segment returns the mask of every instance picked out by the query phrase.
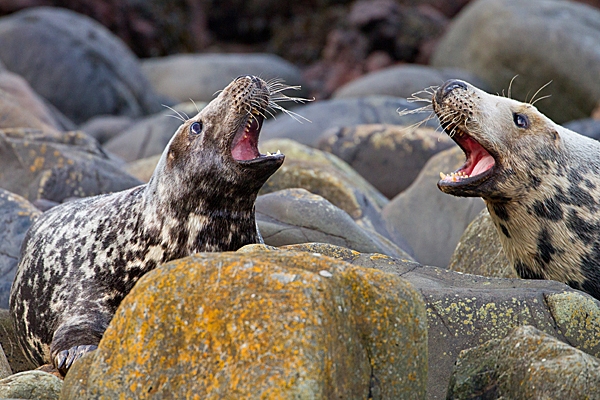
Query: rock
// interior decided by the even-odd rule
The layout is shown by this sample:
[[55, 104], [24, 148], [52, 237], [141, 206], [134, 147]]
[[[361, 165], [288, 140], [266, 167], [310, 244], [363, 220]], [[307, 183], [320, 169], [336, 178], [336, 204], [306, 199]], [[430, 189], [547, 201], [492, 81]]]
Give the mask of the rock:
[[536, 98], [551, 94], [551, 96], [536, 104], [540, 111], [556, 122], [561, 123], [590, 116], [600, 97], [600, 87], [597, 83], [600, 75], [600, 44], [597, 39], [600, 35], [600, 10], [584, 5], [568, 1], [544, 0], [534, 0], [524, 3], [518, 0], [480, 0], [473, 3], [463, 10], [439, 44], [432, 60], [432, 66], [463, 68], [477, 75], [489, 85], [492, 92], [506, 93], [512, 78], [519, 75], [512, 83], [512, 97], [522, 101], [532, 101], [533, 93], [552, 80], [550, 85], [539, 93]]
[[437, 187], [440, 171], [447, 172], [455, 170], [464, 163], [464, 153], [457, 146], [437, 154], [428, 161], [412, 185], [393, 199], [384, 208], [382, 216], [387, 223], [388, 230], [393, 236], [396, 231], [406, 240], [413, 251], [416, 260], [423, 264], [443, 267], [447, 266], [458, 242], [464, 231], [469, 224], [485, 206], [481, 198], [459, 198], [443, 194]]
[[348, 214], [320, 196], [312, 194], [303, 189], [287, 189], [257, 197], [256, 205], [256, 215], [258, 226], [266, 244], [276, 246], [310, 242], [317, 242], [328, 243], [364, 252], [375, 252], [405, 259], [411, 259], [409, 252], [400, 248], [383, 236], [373, 231], [360, 227]]
[[82, 197], [122, 190], [142, 183], [119, 169], [100, 147], [96, 141], [79, 132], [53, 133], [24, 129], [0, 130], [0, 186], [31, 201], [43, 199], [59, 202], [71, 197]]
[[93, 398], [100, 395], [110, 398], [139, 398], [143, 396], [183, 398], [197, 396], [203, 398], [335, 398], [424, 399], [427, 368], [427, 339], [425, 310], [420, 295], [397, 276], [366, 268], [355, 267], [333, 258], [300, 252], [260, 251], [237, 253], [203, 253], [169, 263], [146, 274], [123, 301], [100, 342], [98, 350], [74, 365], [65, 380], [62, 399]]
[[414, 94], [430, 87], [437, 87], [447, 80], [452, 79], [459, 79], [467, 81], [486, 91], [486, 84], [474, 75], [464, 70], [454, 68], [445, 68], [437, 69], [429, 66], [414, 64], [405, 64], [390, 67], [367, 74], [346, 84], [335, 91], [332, 98], [351, 98], [375, 95], [385, 95], [405, 98], [409, 98]]
[[0, 344], [0, 379], [3, 379], [11, 375], [12, 375], [12, 370], [4, 352]]
[[[104, 148], [110, 152], [129, 162], [161, 154], [175, 132], [181, 126], [182, 122], [186, 115], [196, 115], [205, 105], [205, 103], [199, 103], [193, 104], [189, 102], [176, 105], [173, 108], [139, 120], [116, 136], [109, 140], [104, 144]], [[176, 115], [181, 112], [182, 116]]]
[[600, 141], [600, 119], [586, 118], [569, 122], [563, 125], [567, 128], [583, 135]]
[[503, 339], [517, 326], [532, 325], [542, 331], [595, 357], [600, 356], [600, 302], [585, 293], [572, 289], [566, 285], [555, 281], [490, 278], [464, 274], [418, 264], [409, 260], [396, 259], [379, 254], [363, 254], [345, 249], [337, 249], [332, 245], [307, 244], [290, 246], [290, 249], [319, 253], [342, 259], [350, 264], [397, 274], [412, 284], [423, 296], [426, 303], [428, 319], [428, 332], [429, 366], [427, 393], [430, 399], [444, 399], [455, 361], [461, 351], [477, 346], [491, 339]]
[[10, 367], [13, 372], [20, 372], [33, 369], [36, 367], [26, 358], [22, 351], [17, 339], [15, 329], [8, 309], [0, 309], [0, 342], [3, 351], [6, 357]]
[[388, 201], [371, 185], [342, 160], [331, 154], [298, 143], [287, 139], [267, 141], [260, 146], [264, 149], [269, 149], [273, 152], [278, 149], [287, 156], [284, 165], [265, 183], [259, 194], [265, 194], [288, 188], [303, 188], [326, 199], [349, 214], [360, 226], [379, 233], [389, 238], [389, 234], [380, 215], [382, 209]]
[[17, 264], [20, 253], [21, 244], [29, 227], [41, 212], [24, 198], [1, 188], [0, 191], [0, 225], [2, 228], [0, 231], [0, 308], [8, 309], [10, 288], [14, 279]]
[[102, 115], [102, 116], [93, 117], [85, 123], [80, 126], [80, 130], [97, 140], [100, 144], [104, 144], [124, 131], [132, 126], [135, 122], [132, 118], [125, 116]]
[[[221, 90], [230, 83], [232, 79], [241, 75], [256, 75], [267, 81], [273, 79], [281, 79], [288, 85], [294, 85], [305, 86], [299, 68], [279, 57], [272, 54], [181, 54], [158, 58], [152, 58], [142, 61], [142, 70], [148, 78], [156, 91], [165, 96], [184, 102], [191, 100], [209, 102], [214, 98], [216, 92]], [[304, 91], [294, 92], [294, 95], [306, 95], [306, 88]]]
[[453, 141], [445, 135], [434, 129], [425, 127], [421, 128], [393, 125], [373, 124], [348, 127], [332, 128], [332, 132], [326, 131], [323, 139], [318, 143], [319, 148], [334, 154], [346, 162], [368, 181], [386, 196], [392, 198], [407, 188], [414, 180], [430, 157], [439, 152], [453, 146]]
[[8, 69], [24, 77], [36, 92], [47, 99], [69, 118], [79, 124], [96, 115], [109, 114], [137, 117], [159, 111], [161, 100], [153, 91], [142, 73], [137, 59], [125, 45], [105, 28], [88, 17], [60, 8], [41, 7], [17, 12], [0, 20], [0, 58]]
[[516, 329], [504, 339], [492, 340], [472, 349], [463, 351], [460, 355], [448, 389], [447, 398], [460, 400], [477, 398], [494, 399], [560, 399], [591, 399], [600, 397], [600, 360], [582, 352], [530, 326], [524, 326]]
[[145, 183], [149, 181], [161, 157], [161, 154], [152, 156], [133, 161], [127, 164], [124, 169], [128, 173]]
[[519, 278], [515, 270], [505, 254], [499, 239], [497, 228], [495, 227], [487, 210], [484, 208], [474, 220], [467, 227], [459, 241], [449, 263], [448, 269], [454, 271], [491, 277], [508, 278]]
[[307, 105], [297, 107], [292, 110], [311, 122], [307, 122], [302, 119], [298, 121], [287, 115], [278, 116], [276, 120], [265, 121], [261, 135], [264, 140], [275, 138], [289, 138], [312, 147], [316, 147], [322, 134], [329, 128], [367, 124], [411, 125], [423, 121], [423, 115], [399, 115], [398, 110], [410, 110], [418, 108], [414, 103], [409, 103], [404, 99], [386, 96], [371, 96], [363, 98], [338, 99], [318, 101]]
[[57, 377], [48, 373], [39, 371], [28, 371], [15, 374], [0, 380], [0, 398], [43, 400], [58, 400], [61, 390], [63, 382]]

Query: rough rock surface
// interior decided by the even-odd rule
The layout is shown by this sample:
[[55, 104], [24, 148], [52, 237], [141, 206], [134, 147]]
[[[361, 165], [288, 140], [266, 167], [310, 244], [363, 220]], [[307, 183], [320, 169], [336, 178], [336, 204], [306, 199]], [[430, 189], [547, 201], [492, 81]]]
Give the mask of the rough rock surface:
[[11, 369], [15, 373], [33, 369], [37, 366], [32, 364], [26, 359], [16, 338], [16, 332], [8, 309], [0, 309], [0, 343]]
[[218, 91], [222, 89], [230, 83], [232, 79], [241, 75], [256, 75], [267, 81], [273, 79], [282, 79], [286, 85], [300, 85], [305, 91], [291, 91], [291, 95], [306, 96], [306, 85], [303, 80], [300, 69], [292, 64], [273, 54], [254, 54], [182, 54], [159, 58], [152, 58], [142, 61], [142, 70], [158, 93], [181, 102], [192, 100], [197, 101], [210, 102]]
[[424, 117], [420, 114], [399, 116], [398, 110], [418, 108], [414, 103], [409, 103], [404, 99], [387, 96], [368, 96], [370, 97], [359, 98], [324, 100], [293, 108], [294, 111], [311, 122], [307, 122], [302, 119], [298, 121], [287, 115], [278, 116], [276, 120], [265, 121], [261, 136], [265, 140], [275, 138], [289, 138], [306, 145], [316, 147], [321, 136], [328, 128], [366, 124], [378, 124], [410, 125], [420, 122]]
[[460, 355], [448, 389], [447, 398], [457, 400], [478, 398], [483, 399], [591, 399], [600, 398], [600, 360], [570, 346], [530, 326], [523, 326], [516, 329], [504, 339], [491, 340], [478, 347], [463, 351]]
[[0, 229], [0, 308], [8, 309], [10, 288], [15, 275], [18, 260], [20, 253], [21, 243], [25, 236], [27, 230], [35, 219], [41, 212], [24, 198], [20, 196], [0, 188], [0, 225], [3, 229]]
[[336, 155], [347, 163], [388, 198], [392, 198], [407, 188], [419, 174], [429, 158], [441, 151], [453, 147], [453, 141], [444, 134], [431, 128], [419, 128], [395, 125], [373, 124], [348, 127], [332, 128], [332, 132], [325, 132], [324, 137], [319, 143], [319, 148]]
[[31, 201], [43, 199], [59, 202], [71, 197], [82, 197], [122, 190], [142, 183], [118, 168], [115, 163], [101, 148], [98, 143], [81, 132], [51, 133], [28, 129], [0, 129], [0, 186], [24, 197]]
[[142, 73], [137, 59], [125, 45], [105, 28], [89, 18], [65, 9], [43, 7], [21, 11], [0, 19], [0, 59], [8, 69], [24, 77], [36, 92], [48, 100], [75, 123], [81, 123], [95, 115], [104, 114], [126, 115], [135, 117], [159, 111], [161, 100], [153, 91]]
[[500, 242], [497, 229], [494, 225], [487, 209], [483, 209], [480, 213], [468, 226], [461, 237], [451, 258], [448, 269], [454, 271], [491, 277], [520, 278], [507, 258]]
[[387, 224], [390, 234], [397, 232], [406, 240], [412, 249], [416, 260], [423, 264], [443, 267], [447, 266], [458, 242], [467, 226], [485, 206], [481, 198], [459, 198], [442, 193], [437, 187], [440, 172], [448, 173], [455, 170], [464, 163], [464, 153], [457, 146], [434, 155], [426, 164], [417, 178], [408, 189], [396, 196], [384, 209], [382, 215]]
[[419, 399], [424, 397], [427, 368], [427, 341], [425, 309], [420, 295], [397, 276], [366, 268], [351, 266], [340, 260], [301, 252], [277, 251], [257, 251], [237, 253], [203, 253], [163, 265], [143, 277], [121, 304], [96, 351], [74, 366], [66, 378], [61, 399], [71, 399], [94, 396], [145, 398], [167, 396], [177, 398], [198, 396], [202, 398], [330, 398]]
[[590, 116], [600, 97], [600, 87], [597, 83], [600, 75], [600, 43], [597, 39], [600, 35], [600, 10], [570, 1], [550, 0], [532, 0], [525, 2], [518, 0], [480, 0], [472, 3], [462, 11], [438, 46], [432, 60], [433, 66], [463, 68], [477, 75], [489, 85], [492, 92], [506, 93], [512, 78], [517, 75], [511, 86], [512, 97], [522, 101], [530, 101], [534, 93], [545, 84], [552, 81], [537, 97], [552, 95], [536, 104], [540, 111], [556, 122], [561, 123]]
[[0, 398], [7, 399], [20, 399], [43, 400], [58, 400], [63, 384], [62, 380], [51, 374], [40, 371], [24, 371], [0, 380]]
[[361, 227], [346, 212], [335, 206], [322, 197], [311, 193], [303, 189], [287, 189], [257, 197], [256, 205], [256, 215], [258, 226], [266, 244], [277, 246], [310, 242], [317, 242], [328, 243], [364, 252], [376, 252], [400, 258], [411, 259], [410, 249], [404, 250], [383, 236], [373, 231]]

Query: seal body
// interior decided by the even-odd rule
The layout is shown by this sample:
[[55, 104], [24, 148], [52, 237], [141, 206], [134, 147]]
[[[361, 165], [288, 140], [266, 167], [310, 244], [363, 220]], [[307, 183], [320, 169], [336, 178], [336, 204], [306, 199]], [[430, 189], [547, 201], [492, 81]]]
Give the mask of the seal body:
[[120, 302], [140, 277], [162, 263], [198, 252], [235, 250], [246, 244], [259, 242], [260, 237], [255, 223], [254, 204], [259, 188], [282, 164], [284, 156], [280, 154], [260, 155], [257, 145], [265, 109], [270, 103], [269, 85], [257, 77], [245, 76], [236, 79], [195, 117], [184, 121], [165, 149], [153, 175], [147, 184], [117, 193], [87, 198], [62, 204], [43, 214], [31, 227], [22, 245], [21, 257], [11, 292], [10, 307], [20, 343], [28, 357], [37, 364], [52, 362], [61, 372], [66, 373], [73, 360], [96, 347]]
[[484, 200], [499, 234], [504, 251], [520, 277], [532, 279], [548, 279], [560, 281], [600, 299], [600, 143], [557, 125], [538, 111], [533, 105], [486, 93], [465, 82], [455, 80], [447, 82], [435, 92], [431, 102], [443, 128], [464, 151], [467, 159], [463, 166], [450, 174], [442, 174], [438, 186], [443, 192], [458, 196], [479, 196]]

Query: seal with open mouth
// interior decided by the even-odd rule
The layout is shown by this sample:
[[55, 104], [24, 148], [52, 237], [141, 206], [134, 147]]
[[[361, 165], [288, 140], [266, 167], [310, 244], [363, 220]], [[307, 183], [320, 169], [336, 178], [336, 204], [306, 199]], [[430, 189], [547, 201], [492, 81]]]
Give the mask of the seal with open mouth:
[[282, 109], [277, 100], [302, 100], [287, 97], [280, 92], [287, 88], [278, 81], [268, 83], [254, 76], [243, 76], [236, 79], [197, 115], [184, 121], [165, 149], [152, 177], [147, 184], [117, 193], [87, 198], [62, 204], [43, 214], [31, 227], [23, 243], [20, 261], [10, 296], [10, 307], [20, 343], [28, 357], [37, 365], [50, 362], [64, 374], [76, 358], [96, 348], [118, 305], [140, 277], [160, 264], [198, 252], [215, 251], [231, 251], [261, 240], [256, 227], [254, 205], [259, 189], [284, 161], [283, 154], [260, 154], [257, 146], [264, 115], [271, 109]]
[[504, 251], [521, 278], [559, 280], [600, 299], [600, 143], [557, 125], [538, 111], [532, 104], [519, 102], [509, 98], [491, 95], [463, 81], [450, 80], [434, 92], [431, 102], [443, 128], [465, 153], [467, 161], [459, 169], [448, 174], [442, 173], [438, 186], [443, 192], [457, 196], [477, 196], [483, 198], [499, 234]]

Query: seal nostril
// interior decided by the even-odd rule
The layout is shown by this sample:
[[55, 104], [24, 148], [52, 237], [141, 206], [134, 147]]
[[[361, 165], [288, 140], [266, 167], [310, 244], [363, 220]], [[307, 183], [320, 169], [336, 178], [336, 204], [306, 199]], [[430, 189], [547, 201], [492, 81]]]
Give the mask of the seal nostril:
[[447, 80], [441, 89], [443, 98], [449, 94], [449, 93], [455, 89], [459, 88], [463, 89], [467, 89], [466, 83], [462, 81], [458, 80]]

